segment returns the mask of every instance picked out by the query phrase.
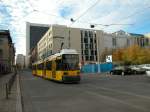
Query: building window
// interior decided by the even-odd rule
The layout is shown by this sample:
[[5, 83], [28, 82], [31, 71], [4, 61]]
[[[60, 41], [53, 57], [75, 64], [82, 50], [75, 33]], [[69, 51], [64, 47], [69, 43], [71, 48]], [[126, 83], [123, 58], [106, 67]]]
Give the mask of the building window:
[[149, 40], [150, 39], [146, 38], [145, 43], [146, 46], [150, 45], [149, 44]]
[[116, 38], [112, 38], [112, 45], [115, 46], [116, 46]]
[[85, 49], [88, 49], [89, 48], [87, 43], [86, 45], [85, 43]]
[[93, 37], [93, 32], [91, 30], [89, 33], [89, 37]]
[[95, 37], [94, 42], [96, 45], [96, 39]]
[[85, 60], [88, 61], [89, 59], [89, 57], [87, 56], [85, 56]]
[[82, 51], [82, 55], [84, 55], [83, 49]]
[[97, 62], [97, 55], [95, 57]]
[[93, 38], [90, 38], [90, 43], [93, 43]]
[[93, 44], [90, 44], [90, 49], [93, 49]]
[[88, 43], [88, 38], [84, 38], [84, 43]]
[[97, 51], [95, 49], [95, 55], [97, 55]]
[[84, 50], [84, 54], [87, 55], [89, 55], [88, 50]]
[[85, 31], [85, 37], [88, 37], [88, 33], [89, 32]]
[[90, 61], [94, 61], [94, 56], [90, 56]]
[[142, 45], [141, 46], [142, 38], [138, 38], [138, 43], [141, 47]]
[[128, 38], [127, 40], [127, 46], [131, 45], [130, 44], [130, 40]]
[[91, 55], [94, 55], [94, 51], [92, 49], [91, 51]]
[[82, 60], [84, 60], [84, 56], [82, 56]]

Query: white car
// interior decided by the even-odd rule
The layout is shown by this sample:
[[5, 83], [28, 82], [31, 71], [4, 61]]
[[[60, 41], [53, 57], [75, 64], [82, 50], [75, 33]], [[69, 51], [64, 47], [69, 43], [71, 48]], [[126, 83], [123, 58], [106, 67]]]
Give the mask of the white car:
[[149, 78], [150, 76], [150, 64], [147, 64], [142, 67], [142, 68], [146, 70], [146, 74]]
[[145, 69], [140, 67], [137, 65], [134, 65], [130, 66], [131, 69], [134, 74], [145, 74], [146, 72], [146, 70]]
[[146, 71], [147, 76], [150, 77], [150, 70], [148, 71]]

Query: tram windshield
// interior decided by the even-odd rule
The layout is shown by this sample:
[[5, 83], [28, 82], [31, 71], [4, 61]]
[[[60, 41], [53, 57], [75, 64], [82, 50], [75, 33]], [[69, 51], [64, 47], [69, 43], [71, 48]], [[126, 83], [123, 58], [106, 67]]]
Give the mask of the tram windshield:
[[62, 57], [63, 68], [66, 70], [75, 70], [79, 69], [79, 64], [78, 66], [79, 62], [79, 55], [77, 54], [64, 54]]

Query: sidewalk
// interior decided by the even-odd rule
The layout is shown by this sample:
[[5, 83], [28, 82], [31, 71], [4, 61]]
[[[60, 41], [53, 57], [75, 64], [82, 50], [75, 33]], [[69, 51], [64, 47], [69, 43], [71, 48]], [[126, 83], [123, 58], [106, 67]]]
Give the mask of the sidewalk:
[[17, 93], [16, 95], [17, 91], [17, 82], [15, 78], [15, 81], [12, 87], [11, 94], [9, 95], [9, 99], [6, 99], [5, 85], [6, 83], [10, 78], [13, 74], [13, 73], [9, 74], [8, 74], [4, 76], [0, 77], [0, 112], [16, 112], [16, 107], [17, 97]]

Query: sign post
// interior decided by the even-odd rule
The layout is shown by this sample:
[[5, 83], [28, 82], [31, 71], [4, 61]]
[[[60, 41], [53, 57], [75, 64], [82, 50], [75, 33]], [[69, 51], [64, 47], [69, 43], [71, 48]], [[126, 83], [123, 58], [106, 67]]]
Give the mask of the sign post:
[[112, 62], [112, 55], [107, 55], [106, 58], [106, 62]]

